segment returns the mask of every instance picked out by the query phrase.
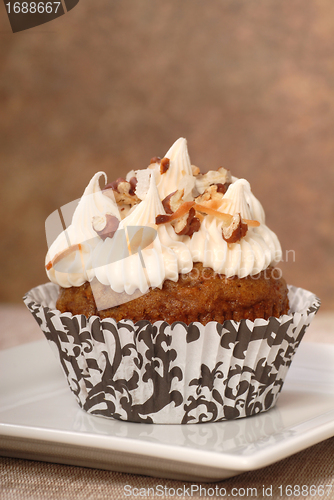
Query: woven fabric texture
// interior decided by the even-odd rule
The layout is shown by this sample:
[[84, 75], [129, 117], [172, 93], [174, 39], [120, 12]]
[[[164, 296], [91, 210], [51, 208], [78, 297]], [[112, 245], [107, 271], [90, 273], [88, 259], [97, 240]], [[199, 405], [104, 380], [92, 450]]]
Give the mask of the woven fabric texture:
[[72, 500], [76, 499], [99, 500], [117, 500], [127, 498], [148, 498], [152, 499], [171, 498], [185, 499], [191, 497], [191, 488], [193, 484], [193, 498], [219, 498], [219, 493], [224, 493], [223, 487], [231, 497], [240, 498], [268, 498], [275, 499], [288, 498], [289, 486], [308, 487], [308, 495], [298, 495], [298, 487], [289, 498], [303, 498], [309, 500], [334, 499], [334, 437], [297, 454], [265, 468], [250, 472], [216, 483], [185, 483], [181, 481], [167, 480], [100, 470], [8, 458], [0, 458], [0, 496], [2, 500], [15, 500], [19, 499], [32, 500]]

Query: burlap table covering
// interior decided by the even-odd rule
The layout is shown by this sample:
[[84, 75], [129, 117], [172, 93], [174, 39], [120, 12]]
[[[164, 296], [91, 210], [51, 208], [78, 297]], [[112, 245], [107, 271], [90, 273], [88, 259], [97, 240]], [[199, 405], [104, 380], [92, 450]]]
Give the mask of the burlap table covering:
[[[190, 483], [101, 470], [9, 458], [0, 458], [0, 499], [5, 500], [28, 499], [94, 499], [155, 498], [223, 498], [222, 494], [226, 493], [225, 498], [279, 498], [334, 499], [334, 437], [292, 456], [262, 469], [245, 473], [217, 483]], [[2, 305], [0, 309], [0, 323], [1, 327], [0, 350], [30, 341], [42, 339], [42, 335], [28, 311], [22, 306], [10, 306]], [[304, 338], [303, 342], [312, 341], [324, 343], [334, 343], [334, 313], [319, 312]], [[286, 490], [289, 485], [307, 486], [308, 493]], [[14, 330], [12, 319], [14, 313], [16, 321]]]

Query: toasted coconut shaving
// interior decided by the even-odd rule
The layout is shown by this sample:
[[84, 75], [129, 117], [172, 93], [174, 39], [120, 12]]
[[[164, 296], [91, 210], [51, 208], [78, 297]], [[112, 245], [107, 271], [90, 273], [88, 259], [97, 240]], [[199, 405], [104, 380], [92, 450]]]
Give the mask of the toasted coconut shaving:
[[[229, 223], [231, 223], [233, 216], [230, 214], [224, 213], [214, 209], [208, 206], [206, 206], [195, 203], [194, 207], [197, 211], [205, 213], [209, 215], [212, 215]], [[260, 222], [253, 220], [244, 219], [244, 221], [248, 226], [252, 227], [256, 227], [260, 226]]]
[[230, 223], [232, 219], [232, 215], [226, 213], [220, 212], [217, 210], [208, 206], [195, 203], [194, 208], [198, 211], [204, 213], [208, 215], [212, 215], [226, 222]]
[[[192, 201], [190, 202], [184, 202], [174, 213], [165, 215], [163, 214], [156, 216], [156, 225], [162, 224], [169, 223], [185, 215], [192, 207], [195, 211], [209, 215], [212, 215], [217, 218], [220, 219], [229, 224], [231, 224], [233, 217], [233, 215], [226, 213], [221, 212], [211, 207], [206, 205], [202, 205]], [[245, 219], [244, 223], [251, 227], [257, 227], [261, 224], [258, 221]]]

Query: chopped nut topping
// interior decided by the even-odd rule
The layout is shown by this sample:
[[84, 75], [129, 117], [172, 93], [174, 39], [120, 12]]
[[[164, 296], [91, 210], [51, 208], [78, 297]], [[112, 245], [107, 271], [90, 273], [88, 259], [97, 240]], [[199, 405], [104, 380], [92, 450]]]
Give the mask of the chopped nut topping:
[[166, 173], [169, 168], [170, 164], [170, 160], [166, 157], [162, 159], [160, 163], [160, 174], [162, 174]]
[[213, 184], [215, 185], [210, 185], [202, 194], [197, 197], [196, 198], [196, 203], [202, 204], [201, 203], [213, 200], [217, 200], [221, 202], [223, 199], [223, 193], [220, 191], [218, 186], [221, 186], [218, 184]]
[[222, 235], [224, 240], [228, 243], [235, 243], [245, 236], [248, 230], [248, 225], [243, 222], [240, 213], [233, 215], [231, 223], [226, 227], [222, 227]]
[[171, 214], [175, 212], [182, 204], [183, 200], [182, 200], [184, 193], [184, 189], [175, 191], [162, 200], [162, 204], [167, 214]]
[[[157, 216], [155, 221], [157, 225], [171, 223], [174, 227], [176, 234], [189, 234], [199, 230], [201, 222], [203, 218], [202, 214], [212, 215], [225, 222], [228, 225], [223, 229], [227, 231], [226, 236], [228, 238], [232, 237], [234, 229], [233, 223], [235, 220], [236, 215], [233, 215], [219, 211], [207, 205], [203, 205], [193, 202], [184, 202], [174, 212], [166, 214], [161, 214]], [[261, 224], [258, 221], [245, 219], [240, 227], [241, 234], [240, 238], [244, 236], [243, 232], [246, 228], [247, 233], [248, 226], [253, 227], [257, 227]], [[164, 199], [165, 205], [167, 198], [173, 199], [173, 197], [180, 196], [179, 191], [176, 191]], [[181, 223], [177, 225], [172, 222], [180, 220], [178, 219], [182, 219]], [[229, 227], [232, 232], [230, 237], [229, 235]], [[190, 219], [188, 213], [190, 213]], [[193, 208], [194, 212], [191, 211]]]
[[[231, 224], [233, 217], [231, 214], [222, 212], [210, 206], [208, 205], [210, 204], [205, 205], [201, 205], [195, 202], [194, 206], [195, 210], [199, 212], [204, 213], [208, 215], [212, 215], [228, 223], [229, 224]], [[260, 223], [256, 220], [252, 220], [244, 219], [244, 223], [251, 227], [259, 227]]]
[[128, 182], [124, 180], [124, 181], [118, 183], [117, 187], [117, 191], [121, 194], [129, 194], [131, 189], [131, 187], [130, 182]]
[[101, 238], [103, 241], [107, 238], [112, 238], [118, 228], [119, 224], [119, 220], [114, 216], [110, 214], [106, 214], [105, 216], [94, 216], [92, 219], [92, 227]]
[[[184, 235], [191, 236], [195, 232], [197, 232], [200, 228], [201, 221], [197, 216], [196, 218], [196, 213], [193, 207], [195, 202], [186, 202], [179, 204], [183, 194], [183, 190], [179, 190], [166, 197], [164, 201], [166, 205], [166, 201], [169, 197], [168, 203], [174, 198], [175, 198], [173, 206], [179, 205], [178, 206], [177, 210], [167, 215], [163, 214], [156, 216], [156, 224], [159, 225], [160, 224], [171, 223], [177, 235]], [[170, 204], [166, 206], [171, 210]]]
[[156, 218], [156, 224], [160, 224], [170, 222], [184, 215], [194, 206], [194, 202], [184, 202], [173, 214], [169, 215], [158, 215]]
[[129, 171], [126, 175], [126, 179], [124, 180], [129, 181], [131, 181], [129, 180], [133, 177], [136, 177], [136, 171], [133, 169]]
[[103, 189], [104, 194], [109, 197], [114, 198], [117, 204], [123, 204], [132, 206], [138, 203], [140, 200], [135, 193], [135, 188], [138, 180], [134, 177], [132, 177], [129, 182], [122, 178], [118, 178], [117, 180], [110, 183], [106, 185]]
[[193, 233], [199, 231], [201, 223], [199, 219], [195, 216], [195, 212], [194, 208], [191, 208], [188, 213], [179, 218], [171, 223], [172, 224], [177, 235], [181, 235], [192, 236]]
[[200, 174], [200, 170], [197, 166], [193, 165], [191, 165], [192, 171], [193, 176], [196, 176]]
[[197, 175], [196, 180], [196, 185], [197, 191], [201, 194], [210, 186], [220, 184], [219, 190], [225, 189], [226, 193], [227, 188], [232, 182], [232, 178], [229, 170], [221, 167], [216, 171], [209, 171], [205, 174], [201, 174]]
[[157, 225], [164, 224], [170, 222], [171, 222], [171, 216], [169, 215], [161, 214], [156, 216], [156, 223]]
[[127, 182], [125, 179], [120, 177], [121, 178], [118, 178], [114, 181], [111, 182], [107, 184], [103, 187], [102, 191], [110, 189], [112, 189], [116, 191], [118, 191], [118, 186], [120, 183]]
[[137, 183], [138, 182], [136, 177], [134, 176], [130, 178], [128, 182], [130, 183], [131, 189], [129, 190], [129, 194], [131, 195], [135, 195], [135, 191]]
[[217, 192], [220, 193], [225, 194], [229, 185], [228, 183], [223, 184], [219, 183], [213, 185], [217, 187]]
[[160, 157], [154, 156], [156, 157], [152, 157], [150, 161], [150, 164], [159, 163], [160, 163], [161, 159]]

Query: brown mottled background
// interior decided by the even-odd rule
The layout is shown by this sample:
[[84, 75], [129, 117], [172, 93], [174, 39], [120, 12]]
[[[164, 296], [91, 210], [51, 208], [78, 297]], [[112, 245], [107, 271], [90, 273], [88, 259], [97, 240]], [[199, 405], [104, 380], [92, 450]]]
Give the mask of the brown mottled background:
[[12, 35], [3, 3], [0, 4], [0, 97], [1, 233], [1, 301], [19, 301], [26, 290], [46, 281], [44, 270], [45, 241], [44, 222], [47, 216], [60, 206], [79, 197], [93, 174], [105, 169], [110, 180], [133, 168], [145, 168], [152, 155], [163, 155], [179, 136], [187, 137], [192, 162], [204, 170], [227, 166], [235, 176], [247, 178], [266, 209], [268, 225], [279, 235], [284, 251], [294, 250], [282, 267], [288, 282], [310, 289], [322, 297], [323, 309], [334, 307], [334, 30], [334, 2], [330, 0], [82, 0], [71, 12], [45, 25]]

